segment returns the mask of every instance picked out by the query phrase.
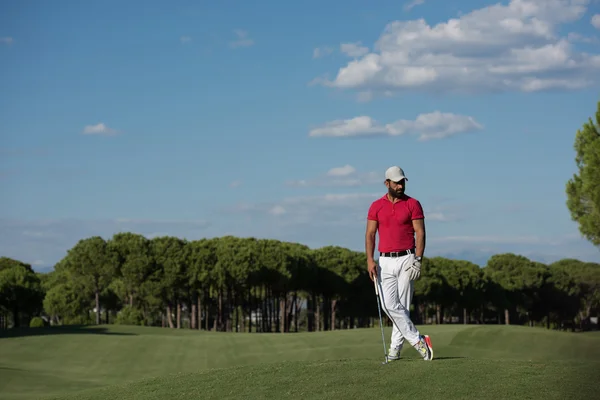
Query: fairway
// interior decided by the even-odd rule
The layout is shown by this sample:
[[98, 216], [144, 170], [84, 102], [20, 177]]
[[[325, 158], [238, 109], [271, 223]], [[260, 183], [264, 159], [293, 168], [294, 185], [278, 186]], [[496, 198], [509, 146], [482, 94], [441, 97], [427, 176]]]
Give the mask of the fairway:
[[422, 331], [431, 335], [436, 357], [432, 362], [423, 362], [412, 348], [404, 347], [402, 360], [382, 366], [383, 352], [379, 328], [293, 334], [237, 334], [122, 326], [47, 329], [30, 336], [0, 337], [0, 399], [119, 399], [276, 398], [287, 395], [297, 398], [379, 398], [386, 397], [423, 399], [446, 398], [584, 399], [593, 397], [600, 389], [600, 336], [550, 331], [538, 328], [507, 326], [442, 325], [421, 327]]

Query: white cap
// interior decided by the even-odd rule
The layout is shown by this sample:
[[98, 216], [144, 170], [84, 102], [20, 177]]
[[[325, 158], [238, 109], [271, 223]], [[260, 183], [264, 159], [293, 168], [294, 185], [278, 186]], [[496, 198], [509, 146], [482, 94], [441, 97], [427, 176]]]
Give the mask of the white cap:
[[386, 181], [388, 179], [395, 182], [401, 181], [403, 179], [408, 180], [404, 173], [404, 172], [400, 167], [396, 166], [391, 166], [393, 167], [388, 168], [385, 173], [385, 177]]

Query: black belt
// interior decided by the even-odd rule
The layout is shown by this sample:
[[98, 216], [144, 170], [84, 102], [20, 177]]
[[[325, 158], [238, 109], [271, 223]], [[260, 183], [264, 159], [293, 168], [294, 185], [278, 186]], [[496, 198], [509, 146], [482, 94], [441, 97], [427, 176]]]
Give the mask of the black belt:
[[407, 250], [396, 252], [386, 252], [384, 253], [380, 252], [380, 256], [383, 257], [399, 257], [404, 256], [410, 254], [414, 254], [415, 252], [415, 250], [413, 249], [409, 249]]

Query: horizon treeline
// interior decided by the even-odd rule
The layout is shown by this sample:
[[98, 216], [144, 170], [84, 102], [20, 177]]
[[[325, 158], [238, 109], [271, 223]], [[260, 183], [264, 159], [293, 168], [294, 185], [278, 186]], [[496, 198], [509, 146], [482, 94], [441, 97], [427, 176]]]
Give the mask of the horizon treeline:
[[[378, 325], [378, 314], [373, 283], [368, 277], [365, 253], [333, 245], [312, 249], [302, 244], [269, 239], [245, 238], [231, 236], [187, 241], [171, 235], [149, 239], [139, 233], [117, 233], [107, 240], [97, 236], [82, 239], [47, 273], [35, 272], [28, 264], [6, 257], [0, 258], [0, 328], [30, 326], [88, 324], [126, 324], [232, 332], [282, 332], [317, 331], [369, 327]], [[483, 267], [468, 261], [437, 257], [424, 257], [421, 279], [416, 280], [411, 315], [416, 324], [462, 323], [467, 324], [514, 324], [545, 327], [549, 329], [589, 330], [600, 311], [600, 264], [568, 258], [546, 265], [512, 253], [493, 255]], [[384, 316], [384, 322], [390, 327], [389, 319]]]

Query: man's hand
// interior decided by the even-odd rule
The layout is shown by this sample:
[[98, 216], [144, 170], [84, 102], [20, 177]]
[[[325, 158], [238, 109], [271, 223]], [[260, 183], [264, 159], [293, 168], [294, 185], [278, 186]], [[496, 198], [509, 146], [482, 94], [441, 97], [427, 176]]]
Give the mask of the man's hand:
[[367, 256], [367, 260], [369, 275], [373, 282], [377, 276], [377, 264], [374, 260], [373, 256], [374, 252], [375, 244], [376, 233], [378, 228], [378, 222], [374, 220], [371, 219], [367, 220], [367, 224], [365, 236], [365, 248]]
[[375, 280], [377, 276], [377, 263], [373, 260], [369, 260], [368, 263], [368, 267], [369, 275], [372, 281], [376, 281]]
[[416, 280], [420, 278], [421, 270], [421, 263], [419, 260], [415, 259], [411, 265], [407, 268], [406, 272], [410, 273], [409, 274], [409, 279], [412, 281]]

